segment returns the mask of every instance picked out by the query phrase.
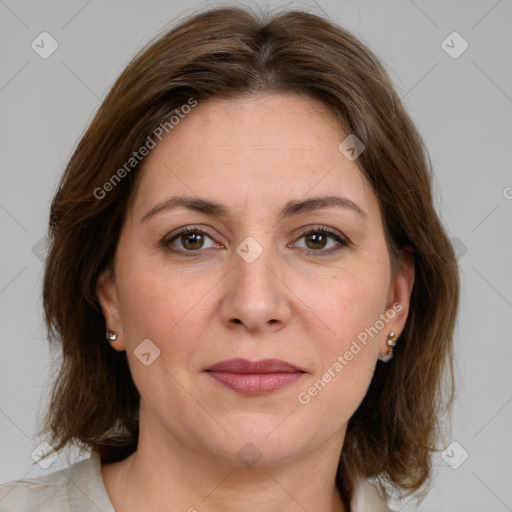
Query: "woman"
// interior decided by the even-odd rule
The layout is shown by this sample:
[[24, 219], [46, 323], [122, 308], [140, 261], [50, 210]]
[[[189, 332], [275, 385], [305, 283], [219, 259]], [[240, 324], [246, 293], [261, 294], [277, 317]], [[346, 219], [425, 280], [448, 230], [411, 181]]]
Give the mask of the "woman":
[[440, 420], [453, 398], [452, 341], [459, 295], [456, 258], [432, 203], [430, 162], [419, 135], [376, 57], [347, 31], [306, 11], [284, 12], [267, 21], [236, 7], [200, 12], [153, 42], [128, 65], [106, 98], [69, 162], [49, 212], [51, 244], [46, 264], [43, 299], [50, 340], [61, 345], [63, 356], [44, 428], [55, 450], [74, 444], [91, 450], [91, 456], [66, 469], [33, 480], [3, 484], [0, 494], [2, 510], [204, 511], [231, 510], [385, 511], [391, 494], [425, 496], [432, 470], [431, 453], [439, 447]]

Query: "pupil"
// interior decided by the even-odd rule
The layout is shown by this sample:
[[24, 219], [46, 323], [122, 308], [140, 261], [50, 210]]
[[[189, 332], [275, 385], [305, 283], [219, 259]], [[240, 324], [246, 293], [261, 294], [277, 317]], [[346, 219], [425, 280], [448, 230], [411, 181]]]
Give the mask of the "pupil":
[[[313, 234], [308, 237], [311, 240], [313, 240], [313, 244], [320, 244], [320, 247], [314, 247], [317, 248], [323, 248], [325, 245], [325, 239], [323, 234]], [[322, 238], [324, 238], [323, 242], [322, 239]]]
[[[186, 248], [193, 249], [197, 249], [201, 247], [202, 243], [202, 235], [199, 233], [190, 233], [185, 235], [185, 241], [183, 244]], [[192, 240], [191, 244], [189, 241]]]

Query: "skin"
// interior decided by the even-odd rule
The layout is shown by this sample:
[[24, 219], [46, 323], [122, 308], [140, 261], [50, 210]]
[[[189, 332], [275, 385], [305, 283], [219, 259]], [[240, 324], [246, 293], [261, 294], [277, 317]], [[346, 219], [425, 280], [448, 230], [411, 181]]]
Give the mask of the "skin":
[[[333, 482], [348, 421], [366, 395], [380, 353], [386, 353], [386, 338], [390, 331], [400, 334], [405, 324], [414, 277], [414, 264], [405, 254], [401, 273], [391, 280], [390, 262], [377, 198], [355, 161], [348, 160], [337, 147], [347, 136], [330, 111], [316, 100], [297, 94], [267, 93], [229, 99], [202, 100], [145, 158], [138, 188], [123, 226], [112, 272], [107, 268], [99, 278], [97, 292], [108, 327], [119, 334], [112, 348], [126, 351], [130, 368], [141, 397], [139, 450], [121, 462], [101, 466], [105, 486], [116, 511], [259, 511], [347, 510]], [[251, 360], [279, 358], [306, 370], [297, 382], [266, 395], [250, 396], [239, 394], [213, 380], [204, 370], [215, 363], [238, 356]], [[396, 303], [403, 307], [306, 406], [296, 398], [314, 384], [351, 345], [359, 333], [373, 324]], [[279, 220], [278, 211], [289, 201], [331, 195], [345, 195], [367, 213], [367, 220], [348, 208], [330, 207]], [[181, 207], [161, 211], [141, 222], [145, 213], [172, 195], [196, 196], [222, 203], [233, 210], [227, 218], [217, 218]], [[332, 239], [300, 235], [300, 228], [327, 226], [351, 242], [347, 247]], [[160, 355], [146, 367], [133, 352], [147, 338], [160, 350]], [[250, 235], [264, 251], [249, 264], [235, 250]], [[208, 233], [199, 241], [179, 235], [167, 248], [161, 241], [186, 225], [201, 229]], [[250, 442], [258, 464], [248, 468], [236, 454]]]

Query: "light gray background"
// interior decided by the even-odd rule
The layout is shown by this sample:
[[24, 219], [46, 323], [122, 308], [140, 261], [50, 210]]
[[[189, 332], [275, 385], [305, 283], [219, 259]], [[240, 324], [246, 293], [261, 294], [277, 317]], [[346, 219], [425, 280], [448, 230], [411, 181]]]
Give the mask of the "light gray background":
[[[454, 470], [438, 455], [432, 493], [418, 508], [414, 500], [399, 504], [403, 511], [512, 511], [511, 431], [512, 419], [512, 346], [510, 333], [512, 325], [512, 232], [511, 227], [512, 199], [512, 0], [493, 0], [429, 2], [425, 0], [361, 1], [331, 1], [289, 3], [295, 7], [310, 7], [320, 15], [322, 11], [366, 42], [384, 63], [427, 144], [434, 164], [436, 205], [450, 237], [457, 237], [463, 290], [456, 339], [458, 398], [454, 413], [450, 441], [456, 441], [470, 456], [458, 469]], [[50, 376], [50, 353], [44, 338], [40, 300], [42, 264], [37, 247], [46, 233], [49, 204], [58, 179], [79, 138], [115, 79], [138, 49], [178, 15], [207, 5], [204, 1], [182, 6], [176, 1], [26, 1], [0, 0], [1, 65], [0, 70], [1, 148], [0, 224], [2, 229], [0, 263], [1, 352], [0, 359], [0, 482], [49, 472], [69, 464], [63, 453], [48, 470], [33, 464], [31, 453], [42, 440], [35, 435], [38, 416], [44, 407]], [[32, 50], [31, 42], [45, 30], [57, 40], [59, 48], [45, 61]], [[450, 57], [440, 45], [451, 32], [458, 31], [470, 46], [457, 60]], [[261, 5], [287, 5], [285, 1], [268, 4], [257, 2]]]

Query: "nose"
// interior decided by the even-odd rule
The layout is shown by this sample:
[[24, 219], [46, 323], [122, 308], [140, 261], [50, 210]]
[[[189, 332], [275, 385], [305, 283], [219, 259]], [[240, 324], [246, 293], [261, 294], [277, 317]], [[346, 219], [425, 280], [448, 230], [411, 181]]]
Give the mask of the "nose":
[[293, 294], [285, 284], [286, 279], [284, 267], [271, 249], [266, 249], [253, 260], [243, 257], [238, 253], [234, 253], [231, 269], [224, 281], [221, 311], [221, 319], [229, 328], [241, 324], [249, 331], [275, 331], [281, 329], [290, 321], [291, 315], [290, 299]]

